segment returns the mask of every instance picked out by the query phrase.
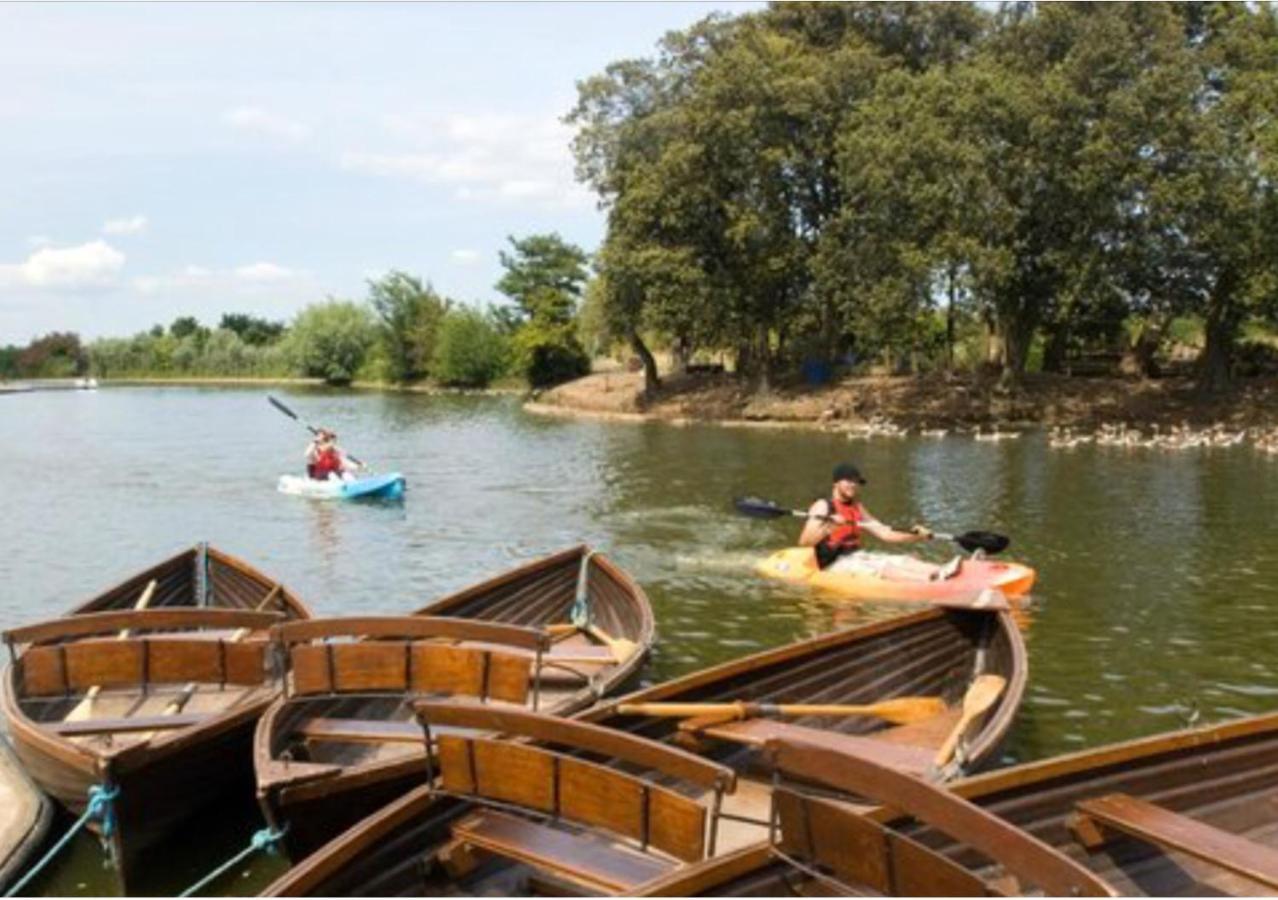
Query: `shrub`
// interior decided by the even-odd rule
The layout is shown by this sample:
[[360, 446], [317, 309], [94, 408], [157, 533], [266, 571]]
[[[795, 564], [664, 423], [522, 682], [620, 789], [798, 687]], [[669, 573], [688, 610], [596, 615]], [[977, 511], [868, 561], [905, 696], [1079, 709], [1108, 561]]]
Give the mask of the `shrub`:
[[302, 375], [323, 378], [331, 384], [347, 384], [355, 377], [377, 335], [369, 310], [363, 306], [346, 301], [330, 300], [308, 306], [298, 314], [286, 340], [290, 357]]
[[507, 366], [509, 354], [508, 342], [488, 316], [473, 308], [457, 307], [450, 310], [443, 319], [438, 332], [432, 366], [434, 377], [444, 384], [472, 387], [484, 387], [503, 374]]
[[525, 324], [515, 335], [513, 345], [516, 368], [533, 388], [545, 388], [584, 376], [590, 372], [590, 361], [576, 336], [574, 323], [554, 324], [533, 320]]

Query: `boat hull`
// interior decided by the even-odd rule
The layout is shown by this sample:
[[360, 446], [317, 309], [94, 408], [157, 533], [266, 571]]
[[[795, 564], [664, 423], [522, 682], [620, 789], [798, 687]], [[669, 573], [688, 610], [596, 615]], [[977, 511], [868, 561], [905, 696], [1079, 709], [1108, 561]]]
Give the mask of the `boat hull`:
[[282, 493], [318, 499], [341, 500], [372, 499], [398, 499], [404, 496], [406, 488], [406, 480], [400, 473], [390, 473], [382, 475], [372, 476], [346, 481], [336, 479], [318, 480], [302, 476], [284, 475], [279, 478], [278, 490]]
[[812, 548], [794, 547], [776, 551], [755, 564], [756, 572], [765, 577], [811, 588], [851, 599], [919, 601], [925, 602], [977, 596], [983, 591], [993, 589], [1008, 597], [1019, 597], [1028, 593], [1036, 580], [1036, 571], [1022, 564], [984, 559], [964, 558], [956, 575], [928, 580], [931, 573], [939, 568], [907, 556], [891, 556], [884, 554], [866, 554], [868, 565], [862, 566], [821, 570], [817, 565]]

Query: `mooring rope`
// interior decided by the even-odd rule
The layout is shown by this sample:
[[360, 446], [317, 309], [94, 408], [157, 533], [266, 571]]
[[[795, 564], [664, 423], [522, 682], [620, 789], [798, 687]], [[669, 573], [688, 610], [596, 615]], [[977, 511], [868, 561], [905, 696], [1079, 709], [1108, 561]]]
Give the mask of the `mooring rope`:
[[245, 848], [190, 887], [177, 896], [182, 897], [190, 897], [221, 877], [227, 872], [254, 854], [263, 850], [271, 849], [284, 836], [284, 831], [275, 829], [269, 826], [256, 831]]
[[26, 874], [7, 890], [4, 897], [18, 896], [26, 886], [70, 841], [73, 837], [93, 819], [101, 818], [101, 831], [103, 840], [109, 840], [115, 828], [115, 814], [113, 802], [119, 794], [119, 788], [114, 786], [108, 787], [93, 784], [88, 791], [88, 801], [85, 811], [63, 836], [54, 845]]

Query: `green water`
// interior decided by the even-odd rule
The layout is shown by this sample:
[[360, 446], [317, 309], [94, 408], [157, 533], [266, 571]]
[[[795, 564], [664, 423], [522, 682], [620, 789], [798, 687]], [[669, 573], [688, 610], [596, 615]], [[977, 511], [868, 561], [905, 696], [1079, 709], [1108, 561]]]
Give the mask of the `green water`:
[[[850, 458], [868, 475], [867, 506], [886, 522], [924, 521], [945, 530], [993, 529], [1013, 536], [1009, 557], [1034, 565], [1041, 575], [1028, 619], [1031, 683], [1004, 761], [1026, 760], [1183, 726], [1278, 708], [1278, 647], [1272, 638], [1278, 605], [1278, 550], [1272, 513], [1278, 506], [1278, 461], [1245, 447], [1211, 450], [1049, 449], [1041, 434], [992, 445], [965, 438], [853, 440], [826, 434], [548, 420], [525, 415], [513, 399], [311, 392], [283, 394], [307, 417], [335, 427], [354, 454], [408, 477], [409, 497], [400, 505], [325, 504], [276, 493], [277, 475], [299, 468], [307, 434], [268, 405], [263, 390], [134, 388], [0, 397], [0, 497], [6, 510], [4, 554], [0, 554], [0, 625], [54, 616], [91, 594], [186, 546], [205, 539], [288, 583], [321, 614], [403, 611], [523, 561], [583, 540], [606, 550], [647, 589], [656, 610], [660, 641], [645, 679], [660, 680], [756, 650], [899, 611], [899, 607], [832, 602], [753, 578], [751, 560], [794, 539], [796, 526], [734, 517], [730, 498], [751, 493], [802, 506], [826, 489], [832, 463]], [[208, 817], [156, 857], [153, 890], [178, 891], [242, 846], [259, 824], [244, 801]], [[86, 839], [38, 888], [51, 893], [100, 893], [112, 890], [95, 843]], [[283, 863], [260, 858], [217, 884], [224, 893], [260, 890]]]

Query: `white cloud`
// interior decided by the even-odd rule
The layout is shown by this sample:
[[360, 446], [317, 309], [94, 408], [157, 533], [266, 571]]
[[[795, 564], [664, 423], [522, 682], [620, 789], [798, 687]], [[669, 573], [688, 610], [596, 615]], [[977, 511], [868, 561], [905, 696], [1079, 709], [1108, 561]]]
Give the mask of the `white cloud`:
[[259, 107], [243, 106], [226, 111], [221, 118], [225, 124], [238, 130], [278, 140], [293, 142], [303, 141], [311, 135], [311, 129], [307, 125], [277, 114], [272, 113]]
[[23, 263], [0, 264], [0, 287], [22, 287], [42, 289], [82, 289], [110, 287], [115, 284], [126, 260], [126, 256], [101, 239], [74, 246], [64, 247], [42, 246], [32, 252]]
[[144, 231], [148, 224], [147, 216], [135, 215], [131, 217], [108, 220], [102, 227], [102, 232], [107, 235], [129, 235], [138, 234]]
[[457, 199], [526, 204], [548, 207], [591, 207], [594, 197], [574, 180], [570, 147], [572, 130], [552, 116], [487, 115], [420, 117], [400, 114], [383, 120], [388, 133], [414, 146], [409, 152], [346, 152], [339, 161], [344, 169], [375, 176], [397, 178], [453, 187]]
[[311, 290], [314, 282], [309, 272], [293, 269], [274, 263], [263, 261], [226, 269], [211, 269], [203, 266], [189, 265], [169, 274], [136, 277], [132, 283], [135, 289], [144, 294], [199, 293], [210, 291], [226, 291], [232, 293], [250, 293], [270, 287]]
[[298, 274], [289, 268], [268, 262], [258, 262], [252, 264], [241, 266], [234, 269], [234, 275], [242, 280], [254, 282], [275, 282], [292, 279]]
[[478, 263], [480, 259], [480, 253], [472, 249], [455, 249], [450, 254], [452, 261], [458, 265], [469, 266]]

